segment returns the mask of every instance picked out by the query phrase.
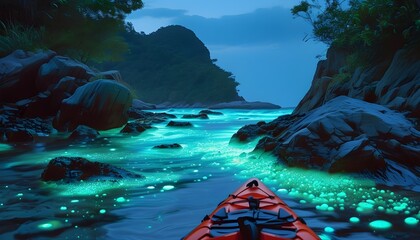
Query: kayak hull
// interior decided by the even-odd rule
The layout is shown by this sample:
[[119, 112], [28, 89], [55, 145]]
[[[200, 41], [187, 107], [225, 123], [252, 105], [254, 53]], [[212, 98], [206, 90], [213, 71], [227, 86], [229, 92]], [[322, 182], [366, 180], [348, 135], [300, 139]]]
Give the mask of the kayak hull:
[[294, 239], [311, 240], [320, 239], [292, 209], [257, 178], [251, 178], [244, 184], [222, 202], [218, 206], [211, 214], [205, 216], [202, 222], [183, 239], [186, 240], [214, 239], [221, 240], [252, 240], [256, 239], [265, 240]]

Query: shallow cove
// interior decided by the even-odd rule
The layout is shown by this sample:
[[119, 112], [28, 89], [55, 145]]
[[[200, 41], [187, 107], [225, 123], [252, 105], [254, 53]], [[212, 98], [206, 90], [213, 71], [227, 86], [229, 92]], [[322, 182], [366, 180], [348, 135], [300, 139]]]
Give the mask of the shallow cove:
[[[120, 134], [118, 129], [100, 132], [102, 137], [92, 142], [78, 143], [64, 140], [68, 135], [56, 134], [49, 137], [39, 137], [35, 143], [15, 146], [0, 144], [0, 239], [151, 239], [179, 239], [191, 230], [222, 200], [248, 178], [259, 177], [295, 210], [322, 239], [420, 239], [418, 224], [410, 218], [419, 219], [420, 198], [418, 193], [380, 186], [376, 186], [373, 182], [342, 175], [331, 175], [316, 171], [303, 170], [278, 166], [272, 157], [261, 153], [251, 153], [256, 143], [229, 145], [230, 137], [242, 126], [263, 120], [268, 122], [280, 115], [290, 113], [293, 109], [269, 110], [222, 110], [223, 116], [209, 115], [210, 120], [192, 119], [181, 119], [182, 115], [199, 113], [199, 109], [174, 109], [160, 112], [166, 112], [177, 115], [177, 121], [189, 121], [195, 126], [191, 128], [176, 128], [166, 127], [166, 123], [159, 124], [137, 136]], [[146, 179], [106, 182], [67, 184], [45, 183], [39, 180], [42, 171], [50, 159], [58, 156], [79, 156], [94, 161], [109, 163], [145, 175]], [[178, 143], [182, 145], [183, 149], [152, 149], [156, 145]], [[370, 224], [378, 220], [386, 221], [385, 225]]]

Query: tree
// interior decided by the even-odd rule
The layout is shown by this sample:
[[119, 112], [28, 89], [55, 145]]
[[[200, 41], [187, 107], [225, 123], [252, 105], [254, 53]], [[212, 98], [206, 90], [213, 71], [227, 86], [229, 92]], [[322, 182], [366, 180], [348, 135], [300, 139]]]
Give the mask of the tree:
[[24, 26], [36, 28], [40, 30], [44, 29], [44, 39], [46, 47], [50, 48], [61, 54], [66, 54], [84, 62], [91, 61], [96, 61], [113, 60], [117, 59], [128, 49], [120, 33], [125, 31], [124, 20], [127, 14], [144, 6], [141, 0], [3, 0], [0, 4], [0, 20], [5, 23], [12, 25], [20, 24]]

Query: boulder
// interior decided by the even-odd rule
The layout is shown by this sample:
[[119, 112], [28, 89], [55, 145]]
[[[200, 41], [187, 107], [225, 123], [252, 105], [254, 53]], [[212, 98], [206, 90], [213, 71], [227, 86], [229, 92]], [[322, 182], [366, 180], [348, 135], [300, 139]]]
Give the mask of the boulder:
[[137, 121], [141, 121], [144, 123], [152, 124], [153, 123], [160, 123], [166, 121], [169, 117], [169, 119], [173, 118], [177, 118], [175, 115], [166, 113], [158, 113], [148, 112], [131, 107], [128, 110], [128, 115], [130, 119], [136, 119]]
[[209, 108], [212, 109], [280, 109], [281, 107], [277, 105], [271, 103], [263, 102], [255, 101], [257, 102], [238, 101], [234, 101], [232, 102], [228, 102], [215, 104], [210, 106]]
[[10, 103], [36, 95], [38, 91], [36, 90], [35, 83], [37, 72], [41, 65], [49, 61], [55, 54], [55, 52], [51, 51], [26, 52], [22, 50], [17, 50], [5, 57], [0, 59], [0, 102], [6, 102]]
[[70, 76], [75, 78], [80, 79], [88, 80], [97, 75], [94, 71], [84, 64], [70, 58], [62, 56], [56, 56], [49, 61], [49, 62], [44, 64], [40, 67], [38, 72], [38, 76], [36, 80], [36, 87], [38, 91], [44, 91], [48, 89], [52, 86], [59, 82], [63, 77]]
[[169, 127], [192, 127], [193, 125], [189, 122], [181, 122], [171, 121], [166, 125]]
[[214, 111], [210, 110], [206, 109], [208, 110], [202, 110], [198, 113], [200, 114], [215, 115], [223, 115], [223, 113], [221, 112]]
[[87, 126], [81, 125], [79, 125], [71, 134], [69, 137], [69, 139], [78, 140], [89, 140], [97, 138], [100, 135], [98, 131]]
[[155, 149], [179, 149], [183, 147], [180, 144], [176, 143], [172, 144], [163, 144], [152, 147]]
[[[401, 114], [382, 106], [343, 96], [340, 96], [313, 110], [297, 119], [277, 136], [273, 136], [273, 131], [267, 131], [267, 136], [259, 141], [257, 148], [273, 152], [282, 163], [292, 166], [322, 170], [332, 172], [371, 173], [375, 176], [383, 176], [379, 179], [387, 184], [392, 182], [388, 179], [402, 179], [412, 175], [399, 171], [389, 171], [394, 168], [396, 164], [418, 175], [420, 167], [420, 132], [416, 129], [414, 124], [408, 120]], [[411, 184], [419, 184], [420, 180], [411, 179], [407, 181], [400, 181]]]
[[85, 125], [98, 130], [105, 130], [120, 127], [126, 123], [128, 119], [127, 111], [132, 101], [132, 97], [130, 91], [124, 86], [114, 81], [108, 80], [96, 80], [96, 81], [88, 83], [78, 88], [71, 97], [63, 100], [60, 109], [54, 119], [53, 124], [54, 128], [60, 131], [72, 131], [79, 125]]
[[182, 116], [182, 118], [187, 119], [209, 119], [208, 115], [203, 113], [199, 114], [186, 114]]
[[137, 122], [131, 122], [127, 123], [124, 127], [120, 132], [121, 133], [139, 134], [153, 127], [149, 124], [146, 124], [140, 121], [135, 121]]
[[46, 181], [62, 181], [69, 182], [76, 181], [109, 180], [113, 181], [125, 178], [142, 178], [142, 176], [114, 166], [108, 164], [97, 162], [92, 162], [84, 158], [78, 157], [58, 157], [51, 160], [48, 164], [46, 168], [43, 172], [41, 176], [41, 180]]
[[86, 80], [81, 79], [77, 79], [74, 77], [66, 76], [59, 80], [59, 82], [51, 89], [50, 104], [50, 109], [54, 110], [56, 114], [59, 109], [63, 100], [67, 98], [71, 97], [78, 87], [85, 85], [88, 81]]

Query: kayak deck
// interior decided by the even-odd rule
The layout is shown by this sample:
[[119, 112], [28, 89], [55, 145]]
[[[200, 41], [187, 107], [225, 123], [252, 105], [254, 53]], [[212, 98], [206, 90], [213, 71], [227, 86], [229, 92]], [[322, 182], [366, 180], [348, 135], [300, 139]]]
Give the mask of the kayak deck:
[[304, 220], [295, 213], [277, 196], [270, 190], [258, 179], [253, 178], [249, 180], [222, 202], [218, 206], [210, 215], [206, 215], [199, 226], [198, 226], [183, 239], [186, 240], [214, 239], [223, 240], [238, 239], [249, 240], [259, 239], [264, 240], [291, 239], [302, 239], [307, 240], [320, 239], [306, 224]]

